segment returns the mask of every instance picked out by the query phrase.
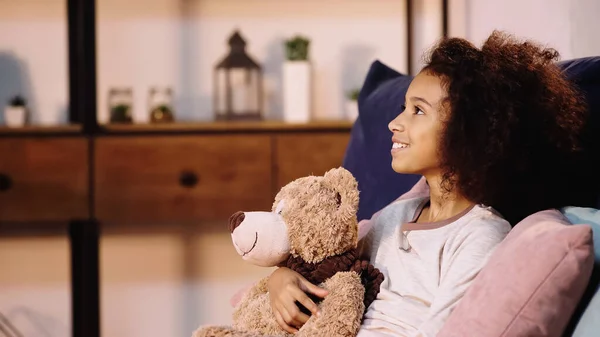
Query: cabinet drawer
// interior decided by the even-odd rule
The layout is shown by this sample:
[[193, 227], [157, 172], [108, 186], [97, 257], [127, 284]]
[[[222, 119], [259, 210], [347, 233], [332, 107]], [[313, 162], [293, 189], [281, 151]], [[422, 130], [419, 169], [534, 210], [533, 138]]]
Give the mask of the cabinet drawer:
[[350, 137], [349, 133], [336, 133], [304, 134], [298, 134], [278, 135], [276, 139], [276, 159], [277, 181], [277, 190], [291, 181], [300, 177], [311, 175], [322, 175], [328, 170], [342, 165], [345, 153]]
[[227, 219], [234, 211], [269, 209], [272, 203], [271, 186], [271, 142], [269, 136], [251, 135], [206, 135], [202, 136], [147, 136], [102, 138], [97, 141], [96, 160], [96, 210], [98, 218], [106, 222], [135, 223], [165, 223], [197, 221], [207, 219]]
[[74, 218], [84, 218], [88, 216], [88, 203], [87, 140], [80, 138], [3, 138], [0, 142], [0, 221], [30, 222], [41, 221], [67, 221]]

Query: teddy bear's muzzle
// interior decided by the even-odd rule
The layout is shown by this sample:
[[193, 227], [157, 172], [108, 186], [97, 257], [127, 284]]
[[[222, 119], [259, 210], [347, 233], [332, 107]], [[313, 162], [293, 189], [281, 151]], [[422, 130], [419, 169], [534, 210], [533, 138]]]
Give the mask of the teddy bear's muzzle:
[[229, 219], [229, 227], [230, 233], [233, 233], [236, 228], [242, 223], [245, 218], [245, 216], [244, 212], [238, 211], [233, 214]]

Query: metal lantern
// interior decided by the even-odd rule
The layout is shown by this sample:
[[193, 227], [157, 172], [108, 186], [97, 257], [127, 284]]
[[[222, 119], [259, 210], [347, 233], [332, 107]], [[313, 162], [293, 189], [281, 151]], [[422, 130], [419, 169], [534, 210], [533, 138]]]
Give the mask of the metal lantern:
[[230, 48], [229, 52], [217, 65], [214, 72], [214, 102], [215, 116], [217, 120], [262, 120], [262, 97], [263, 93], [262, 82], [262, 71], [261, 66], [250, 57], [246, 52], [246, 43], [237, 29], [228, 40]]

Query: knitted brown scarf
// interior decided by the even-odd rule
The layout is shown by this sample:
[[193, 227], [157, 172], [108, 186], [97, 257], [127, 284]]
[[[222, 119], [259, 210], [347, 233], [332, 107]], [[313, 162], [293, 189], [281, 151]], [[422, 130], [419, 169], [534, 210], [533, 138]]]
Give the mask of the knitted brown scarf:
[[[282, 265], [299, 273], [310, 282], [317, 285], [323, 282], [334, 275], [338, 272], [351, 271], [355, 271], [360, 275], [362, 283], [365, 288], [364, 300], [365, 310], [374, 300], [379, 292], [381, 283], [383, 282], [384, 275], [366, 260], [360, 260], [357, 248], [340, 255], [329, 257], [318, 263], [307, 263], [300, 257], [296, 257], [290, 256], [286, 262]], [[317, 303], [322, 299], [311, 294], [308, 294], [311, 299]], [[301, 310], [308, 314], [308, 310], [300, 305]]]

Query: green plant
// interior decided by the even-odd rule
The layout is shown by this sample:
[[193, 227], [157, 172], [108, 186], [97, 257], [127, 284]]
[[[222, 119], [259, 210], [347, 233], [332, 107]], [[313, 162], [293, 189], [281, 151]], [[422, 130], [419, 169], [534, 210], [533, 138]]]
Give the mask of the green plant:
[[16, 96], [15, 96], [11, 99], [10, 100], [9, 105], [12, 107], [24, 107], [26, 103], [25, 99], [22, 97], [18, 95]]
[[155, 107], [151, 112], [151, 121], [154, 122], [169, 122], [174, 121], [174, 116], [170, 106], [169, 106], [165, 104], [160, 104]]
[[357, 101], [360, 93], [360, 89], [354, 89], [348, 92], [348, 97], [350, 100]]
[[285, 41], [286, 57], [288, 61], [304, 61], [308, 60], [308, 55], [309, 51], [310, 41], [308, 38], [298, 35], [292, 38]]
[[111, 114], [110, 118], [112, 122], [129, 122], [132, 120], [130, 114], [130, 106], [126, 104], [118, 104], [111, 108]]
[[161, 104], [154, 108], [164, 113], [170, 113], [171, 111], [171, 109], [169, 105], [165, 104]]

